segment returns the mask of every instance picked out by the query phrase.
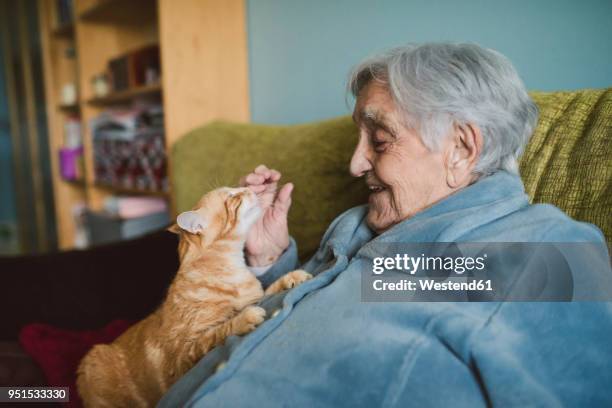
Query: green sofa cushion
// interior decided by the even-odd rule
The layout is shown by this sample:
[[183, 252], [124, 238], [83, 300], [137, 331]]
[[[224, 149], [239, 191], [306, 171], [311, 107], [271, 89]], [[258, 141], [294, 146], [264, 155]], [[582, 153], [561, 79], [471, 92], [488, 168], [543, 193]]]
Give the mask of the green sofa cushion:
[[595, 224], [603, 231], [608, 243], [612, 242], [612, 87], [604, 90], [590, 90], [548, 93], [534, 92], [530, 94], [540, 109], [540, 115], [538, 125], [521, 159], [520, 173], [532, 202], [553, 204], [562, 209], [573, 218]]
[[[300, 256], [305, 258], [317, 249], [321, 237], [330, 222], [343, 211], [367, 200], [367, 193], [362, 180], [351, 178], [348, 172], [349, 161], [356, 141], [356, 129], [348, 116], [316, 123], [290, 126], [275, 126], [215, 122], [191, 131], [175, 144], [171, 156], [171, 174], [174, 197], [177, 211], [183, 211], [192, 207], [204, 192], [222, 185], [236, 185], [239, 178], [262, 163], [282, 171], [284, 182], [291, 181], [295, 184], [292, 209], [289, 217], [290, 231], [299, 244]], [[610, 218], [612, 193], [610, 151], [612, 90], [587, 90], [575, 92], [531, 93], [540, 109], [540, 121], [521, 161], [521, 173], [528, 193], [534, 202], [547, 202], [557, 205], [573, 217], [597, 224], [611, 242], [612, 230]]]

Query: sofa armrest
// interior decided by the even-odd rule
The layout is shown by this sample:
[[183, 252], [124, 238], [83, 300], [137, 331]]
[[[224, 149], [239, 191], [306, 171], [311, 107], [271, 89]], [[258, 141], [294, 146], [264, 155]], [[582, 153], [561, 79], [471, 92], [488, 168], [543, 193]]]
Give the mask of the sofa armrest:
[[15, 340], [21, 327], [32, 322], [45, 323], [68, 329], [91, 329], [100, 327], [117, 318], [133, 320], [141, 319], [152, 311], [160, 304], [167, 288], [176, 273], [179, 264], [177, 252], [178, 236], [165, 231], [160, 231], [136, 239], [82, 250], [67, 251], [41, 255], [0, 258], [0, 340]]
[[34, 361], [21, 347], [17, 341], [0, 341], [0, 387], [35, 386], [46, 386], [47, 384], [43, 373], [39, 366]]

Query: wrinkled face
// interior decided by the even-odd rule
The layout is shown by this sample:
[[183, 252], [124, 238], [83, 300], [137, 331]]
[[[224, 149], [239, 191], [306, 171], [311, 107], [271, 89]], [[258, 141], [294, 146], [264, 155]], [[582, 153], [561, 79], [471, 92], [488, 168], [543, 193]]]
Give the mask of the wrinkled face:
[[359, 139], [350, 164], [351, 175], [364, 178], [371, 192], [369, 198], [369, 211], [367, 217], [368, 225], [375, 231], [379, 233], [425, 209], [448, 194], [446, 183], [446, 173], [444, 155], [440, 152], [430, 151], [423, 143], [417, 132], [403, 124], [393, 99], [384, 85], [372, 80], [358, 95], [353, 118], [359, 129]]

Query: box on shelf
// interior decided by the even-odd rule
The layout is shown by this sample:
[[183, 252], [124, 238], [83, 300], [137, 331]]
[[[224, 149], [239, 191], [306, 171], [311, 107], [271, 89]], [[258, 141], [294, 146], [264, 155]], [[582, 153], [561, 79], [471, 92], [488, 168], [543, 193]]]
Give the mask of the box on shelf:
[[87, 211], [86, 216], [86, 222], [88, 227], [90, 244], [96, 245], [134, 238], [145, 234], [151, 232], [167, 227], [170, 222], [170, 216], [166, 211], [135, 218], [130, 218], [126, 219], [104, 212], [99, 212]]
[[120, 56], [109, 61], [108, 68], [111, 86], [114, 91], [121, 91], [137, 87], [158, 83], [161, 75], [160, 54], [159, 45], [151, 45], [133, 51], [124, 55]]
[[81, 146], [74, 148], [60, 148], [59, 152], [60, 172], [61, 176], [64, 180], [71, 181], [84, 180], [84, 174], [83, 149]]
[[66, 118], [64, 124], [64, 136], [63, 147], [59, 149], [59, 153], [60, 173], [62, 178], [68, 181], [84, 180], [84, 166], [83, 151], [81, 133], [81, 122], [79, 117], [71, 115]]
[[112, 214], [124, 219], [132, 218], [136, 218], [156, 213], [168, 211], [168, 204], [165, 199], [158, 197], [134, 196], [109, 196], [104, 201], [104, 208], [108, 214]]
[[81, 127], [81, 122], [80, 117], [71, 115], [66, 118], [64, 124], [64, 147], [69, 148], [76, 148], [82, 146]]
[[93, 148], [94, 154], [94, 170], [97, 183], [119, 188], [147, 191], [156, 191], [163, 192], [168, 190], [168, 183], [166, 171], [166, 157], [163, 122], [163, 112], [160, 106], [151, 106], [144, 108], [137, 108], [121, 111], [107, 111], [92, 121], [92, 127], [94, 138]]

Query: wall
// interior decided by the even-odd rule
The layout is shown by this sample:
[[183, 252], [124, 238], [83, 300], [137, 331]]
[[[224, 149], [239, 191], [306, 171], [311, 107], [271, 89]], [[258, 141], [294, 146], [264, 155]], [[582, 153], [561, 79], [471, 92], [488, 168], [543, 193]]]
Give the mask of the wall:
[[349, 69], [364, 57], [377, 51], [410, 42], [437, 41], [464, 41], [475, 42], [502, 52], [512, 60], [530, 90], [554, 90], [612, 86], [612, 0], [505, 0], [381, 0], [247, 0], [248, 16], [251, 112], [253, 121], [264, 123], [299, 123], [348, 113], [344, 89]]

